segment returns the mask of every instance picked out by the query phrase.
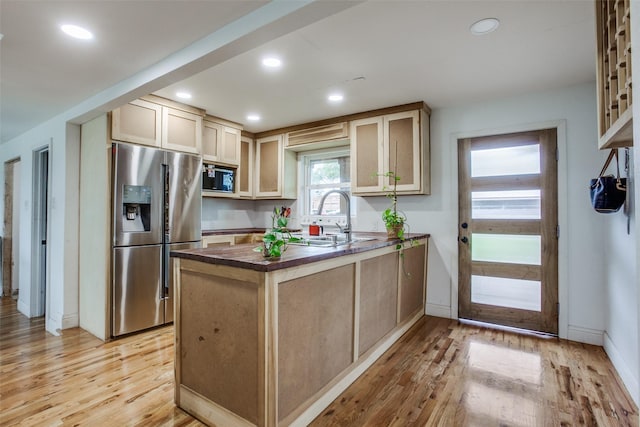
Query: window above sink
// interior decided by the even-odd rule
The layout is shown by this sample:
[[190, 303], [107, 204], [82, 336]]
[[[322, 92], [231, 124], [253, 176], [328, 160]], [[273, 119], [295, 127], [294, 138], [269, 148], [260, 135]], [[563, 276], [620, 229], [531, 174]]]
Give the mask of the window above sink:
[[[346, 212], [346, 205], [344, 200], [338, 193], [330, 194], [325, 201], [322, 213], [318, 212], [320, 201], [324, 194], [332, 190], [351, 191], [350, 172], [350, 153], [348, 147], [333, 148], [333, 149], [304, 152], [298, 153], [299, 175], [299, 182], [303, 184], [300, 186], [298, 199], [301, 203], [300, 225], [304, 226], [314, 223], [325, 226], [335, 226], [336, 222], [341, 226], [347, 225]], [[354, 201], [352, 197], [351, 202], [352, 218], [355, 211]]]

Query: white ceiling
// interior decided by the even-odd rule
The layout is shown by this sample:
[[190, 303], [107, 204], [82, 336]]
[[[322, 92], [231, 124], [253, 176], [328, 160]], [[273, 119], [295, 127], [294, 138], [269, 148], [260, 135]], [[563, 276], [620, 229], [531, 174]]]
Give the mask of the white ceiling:
[[[423, 100], [434, 109], [476, 103], [523, 93], [542, 91], [595, 80], [594, 4], [589, 0], [433, 1], [366, 1], [316, 22], [240, 54], [216, 66], [154, 93], [174, 100], [176, 90], [189, 90], [194, 96], [188, 103], [205, 109], [211, 114], [244, 124], [245, 129], [256, 132], [373, 109]], [[44, 1], [0, 0], [0, 32], [5, 36], [0, 42], [0, 123], [3, 142], [154, 64], [165, 57], [263, 5], [265, 1]], [[64, 19], [89, 26], [97, 36], [92, 44], [66, 40], [56, 27]], [[492, 16], [501, 20], [500, 29], [483, 37], [472, 36], [467, 29], [474, 21]], [[259, 66], [262, 57], [273, 52], [285, 61], [281, 70], [266, 72]], [[345, 99], [341, 105], [330, 105], [325, 98], [331, 90], [343, 91]], [[246, 115], [252, 111], [263, 116], [258, 124], [246, 122]]]

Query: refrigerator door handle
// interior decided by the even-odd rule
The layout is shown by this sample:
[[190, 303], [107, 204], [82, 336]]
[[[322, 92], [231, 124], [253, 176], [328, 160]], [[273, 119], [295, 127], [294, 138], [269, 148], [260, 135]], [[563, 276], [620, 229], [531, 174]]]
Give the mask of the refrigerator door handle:
[[164, 180], [163, 187], [163, 217], [164, 221], [163, 228], [164, 243], [169, 243], [170, 227], [169, 215], [170, 193], [170, 169], [168, 164], [162, 164], [162, 175]]
[[167, 299], [169, 296], [169, 292], [170, 276], [169, 278], [170, 270], [170, 248], [168, 244], [163, 244], [163, 258], [164, 256], [163, 269], [162, 286], [161, 295], [161, 299]]

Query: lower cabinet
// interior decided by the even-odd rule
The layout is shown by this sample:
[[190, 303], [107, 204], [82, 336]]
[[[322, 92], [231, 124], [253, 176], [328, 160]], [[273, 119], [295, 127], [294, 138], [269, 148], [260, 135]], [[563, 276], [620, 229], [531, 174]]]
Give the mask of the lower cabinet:
[[360, 265], [359, 322], [358, 356], [361, 356], [370, 349], [383, 337], [398, 324], [398, 260], [399, 256], [396, 251], [385, 255], [361, 261]]
[[235, 239], [234, 235], [212, 235], [208, 236], [202, 236], [202, 248], [217, 246], [230, 246], [235, 244]]
[[239, 244], [250, 243], [258, 243], [262, 241], [263, 233], [249, 233], [245, 234], [234, 234], [210, 235], [202, 237], [202, 248], [217, 246], [230, 246]]
[[400, 266], [401, 270], [399, 275], [398, 288], [399, 301], [398, 302], [398, 322], [406, 321], [416, 310], [423, 308], [423, 303], [426, 299], [424, 283], [427, 281], [425, 275], [426, 271], [423, 265], [427, 251], [426, 244], [404, 249], [404, 256], [400, 261]]
[[355, 291], [354, 283], [356, 264], [350, 264], [280, 283], [278, 287], [278, 320], [277, 324], [278, 338], [278, 414], [279, 421], [284, 419], [353, 363], [353, 339], [355, 331], [353, 320]]
[[[229, 426], [274, 426], [307, 425], [327, 407], [338, 394], [347, 388], [417, 321], [424, 315], [426, 287], [427, 238], [422, 238], [415, 246], [405, 249], [403, 258], [393, 246], [264, 272], [250, 269], [179, 259], [178, 312], [176, 319], [176, 402], [178, 406], [207, 423]], [[193, 313], [198, 306], [203, 310]]]

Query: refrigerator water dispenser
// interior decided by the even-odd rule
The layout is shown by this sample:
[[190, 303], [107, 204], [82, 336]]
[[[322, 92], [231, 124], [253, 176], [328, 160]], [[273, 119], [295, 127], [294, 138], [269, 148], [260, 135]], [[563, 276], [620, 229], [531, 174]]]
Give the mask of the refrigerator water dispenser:
[[150, 231], [151, 197], [152, 192], [151, 188], [147, 186], [133, 185], [124, 185], [122, 198], [123, 206], [122, 210], [123, 220], [123, 231], [128, 232], [146, 232]]

